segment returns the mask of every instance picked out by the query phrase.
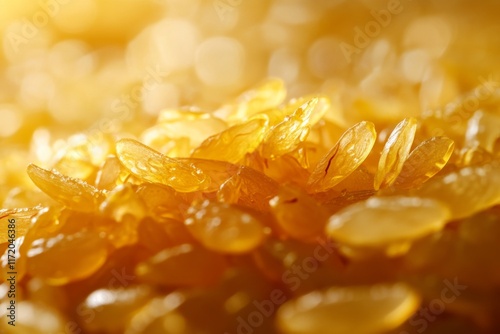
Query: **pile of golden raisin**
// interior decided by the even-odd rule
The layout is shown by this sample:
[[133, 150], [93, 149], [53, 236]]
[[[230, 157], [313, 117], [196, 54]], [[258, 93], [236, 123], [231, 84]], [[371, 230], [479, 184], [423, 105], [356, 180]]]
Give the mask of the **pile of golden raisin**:
[[[401, 2], [403, 11], [362, 49], [351, 36], [351, 27], [370, 22], [368, 1], [320, 1], [311, 4], [280, 0], [253, 4], [248, 1], [193, 1], [193, 5], [171, 0], [128, 3], [109, 24], [98, 15], [121, 3], [113, 0], [88, 8], [85, 1], [74, 0], [73, 11], [96, 15], [94, 28], [83, 16], [73, 22], [61, 3], [52, 21], [17, 54], [5, 49], [0, 63], [6, 70], [0, 81], [0, 121], [18, 128], [0, 131], [0, 178], [0, 270], [0, 333], [33, 334], [44, 333], [137, 334], [394, 334], [499, 333], [500, 325], [500, 85], [495, 74], [495, 38], [490, 31], [473, 40], [475, 29], [466, 36], [477, 49], [487, 44], [491, 54], [476, 62], [462, 55], [468, 44], [459, 39], [460, 18], [479, 12], [466, 1], [453, 10], [433, 1]], [[134, 106], [116, 115], [99, 110], [128, 88]], [[0, 16], [0, 27], [6, 39], [24, 26], [7, 26]], [[337, 46], [348, 41], [360, 51], [348, 56]], [[134, 83], [141, 81], [142, 95], [134, 100]], [[128, 27], [139, 7], [142, 21]], [[91, 127], [89, 119], [101, 115], [105, 121]], [[377, 14], [389, 5], [377, 0]], [[336, 17], [339, 29], [332, 28], [328, 18]], [[266, 35], [261, 45], [250, 38]], [[2, 99], [9, 94], [17, 97], [5, 104]], [[109, 35], [99, 35], [95, 29], [108, 29]], [[268, 71], [264, 74], [260, 64], [268, 61]], [[121, 35], [117, 21], [127, 26]], [[126, 105], [123, 95], [116, 106]], [[499, 7], [488, 0], [489, 9]]]

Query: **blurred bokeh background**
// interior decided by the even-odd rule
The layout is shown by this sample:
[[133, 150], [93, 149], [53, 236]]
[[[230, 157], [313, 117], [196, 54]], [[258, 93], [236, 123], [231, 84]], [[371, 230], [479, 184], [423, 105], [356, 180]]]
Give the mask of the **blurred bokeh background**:
[[[104, 133], [125, 131], [135, 134], [154, 122], [161, 109], [192, 106], [211, 112], [268, 76], [284, 80], [290, 98], [315, 92], [326, 94], [341, 116], [337, 121], [346, 126], [362, 119], [379, 120], [398, 119], [441, 107], [487, 80], [494, 82], [500, 54], [500, 22], [498, 18], [499, 1], [380, 0], [271, 0], [253, 1], [241, 0], [0, 0], [0, 35], [2, 39], [0, 58], [0, 153], [4, 164], [14, 165], [13, 160], [45, 161], [52, 155], [54, 144], [77, 132], [96, 131]], [[4, 166], [2, 178], [20, 182], [6, 172], [9, 166]], [[29, 156], [19, 156], [20, 149]]]

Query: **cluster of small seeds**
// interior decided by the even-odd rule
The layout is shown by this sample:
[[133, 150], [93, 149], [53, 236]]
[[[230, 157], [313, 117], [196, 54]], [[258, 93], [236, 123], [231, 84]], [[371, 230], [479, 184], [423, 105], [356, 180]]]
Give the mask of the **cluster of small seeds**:
[[[27, 0], [1, 1], [0, 30], [6, 41], [0, 62], [0, 139], [5, 140], [0, 147], [0, 205], [0, 331], [8, 333], [124, 333], [128, 334], [165, 333], [275, 333], [290, 334], [323, 333], [389, 334], [416, 333], [495, 333], [500, 331], [500, 245], [500, 86], [492, 74], [498, 67], [495, 57], [466, 58], [471, 48], [499, 54], [494, 28], [478, 35], [473, 14], [479, 9], [465, 1], [456, 6], [432, 1], [399, 3], [401, 11], [390, 11], [385, 2], [326, 0], [303, 2], [287, 0], [262, 1], [209, 0], [51, 1], [44, 13], [51, 18], [43, 28], [35, 26], [42, 14]], [[15, 249], [17, 327], [8, 325], [10, 252]], [[486, 0], [480, 27], [495, 23], [497, 4]], [[380, 24], [380, 37], [365, 34], [374, 17], [391, 22]], [[11, 38], [25, 33], [27, 23], [36, 27], [36, 34], [25, 41]], [[10, 241], [6, 221], [16, 221], [16, 240]], [[25, 21], [9, 22], [10, 12], [28, 15]], [[366, 45], [359, 46], [360, 30]]]

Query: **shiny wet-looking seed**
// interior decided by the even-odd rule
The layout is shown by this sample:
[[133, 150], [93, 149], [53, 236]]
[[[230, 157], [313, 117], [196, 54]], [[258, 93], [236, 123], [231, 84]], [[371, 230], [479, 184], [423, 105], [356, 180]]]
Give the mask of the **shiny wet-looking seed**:
[[403, 247], [414, 240], [442, 229], [450, 217], [449, 209], [440, 202], [432, 199], [423, 199], [415, 197], [408, 197], [394, 196], [392, 197], [373, 197], [361, 202], [349, 206], [331, 217], [326, 228], [327, 235], [341, 244], [354, 248], [364, 248], [384, 250], [390, 254], [396, 249]]
[[277, 323], [283, 334], [329, 333], [342, 334], [374, 334], [395, 329], [410, 317], [417, 309], [420, 303], [420, 299], [417, 293], [407, 285], [400, 283], [368, 286], [334, 287], [319, 291], [315, 291], [287, 302], [279, 308], [277, 315]]

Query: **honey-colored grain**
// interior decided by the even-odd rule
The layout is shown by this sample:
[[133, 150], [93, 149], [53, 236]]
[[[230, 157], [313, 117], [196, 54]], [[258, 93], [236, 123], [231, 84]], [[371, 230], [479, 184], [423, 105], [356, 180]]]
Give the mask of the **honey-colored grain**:
[[185, 222], [186, 226], [196, 239], [208, 249], [224, 253], [242, 253], [250, 251], [258, 246], [264, 238], [264, 226], [257, 218], [246, 212], [228, 204], [220, 203], [222, 204], [211, 203], [207, 200], [201, 203], [192, 205], [187, 211], [187, 216]]
[[0, 332], [11, 334], [63, 333], [114, 334], [221, 334], [352, 333], [356, 334], [465, 333], [500, 333], [500, 265], [500, 175], [499, 2], [491, 1], [351, 1], [132, 0], [0, 1], [0, 215]]
[[408, 242], [442, 229], [450, 215], [448, 208], [438, 201], [413, 197], [395, 197], [371, 198], [348, 207], [331, 217], [326, 228], [328, 235], [343, 245], [354, 248], [379, 248], [390, 254], [399, 253], [398, 249], [408, 249]]
[[407, 159], [404, 163], [400, 173], [395, 181], [394, 185], [399, 188], [405, 188], [407, 189], [419, 186], [431, 178], [441, 170], [446, 164], [452, 155], [454, 148], [454, 143], [451, 139], [444, 137], [433, 137], [419, 144], [409, 155]]
[[410, 151], [416, 131], [417, 123], [416, 119], [412, 118], [408, 118], [399, 123], [390, 135], [381, 153], [377, 171], [375, 178], [374, 188], [376, 190], [390, 186], [396, 179], [401, 171]]
[[55, 170], [49, 171], [41, 168], [35, 165], [28, 165], [28, 174], [35, 184], [47, 194], [59, 202], [76, 210], [87, 211], [91, 212], [96, 210], [100, 203], [104, 198], [103, 194], [96, 188], [82, 180], [68, 177], [61, 174]]
[[357, 169], [364, 161], [370, 152], [375, 142], [376, 137], [376, 133], [374, 124], [370, 122], [360, 122], [347, 130], [335, 145], [319, 162], [311, 174], [308, 181], [308, 186], [314, 191], [325, 191], [333, 187], [344, 179]]
[[192, 165], [181, 162], [163, 155], [134, 140], [127, 139], [119, 141], [116, 147], [117, 155], [123, 165], [134, 175], [147, 181], [161, 183], [170, 186], [179, 191], [185, 192], [197, 190], [204, 187], [206, 178], [202, 171]]
[[419, 303], [419, 299], [416, 293], [409, 287], [401, 284], [394, 285], [364, 286], [337, 288], [333, 288], [304, 295], [283, 305], [278, 314], [278, 324], [283, 333], [343, 333], [377, 333], [394, 329], [404, 322], [411, 314], [417, 310]]

